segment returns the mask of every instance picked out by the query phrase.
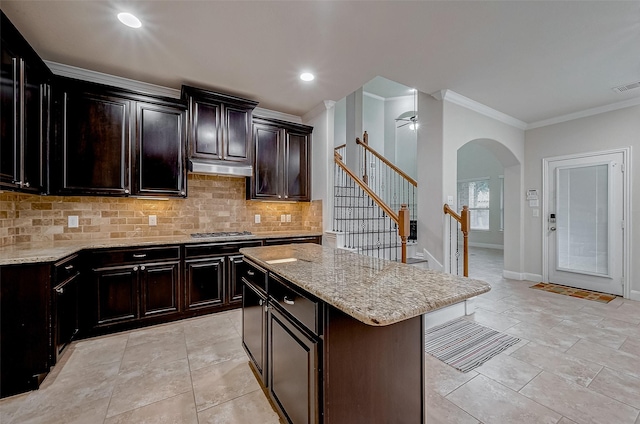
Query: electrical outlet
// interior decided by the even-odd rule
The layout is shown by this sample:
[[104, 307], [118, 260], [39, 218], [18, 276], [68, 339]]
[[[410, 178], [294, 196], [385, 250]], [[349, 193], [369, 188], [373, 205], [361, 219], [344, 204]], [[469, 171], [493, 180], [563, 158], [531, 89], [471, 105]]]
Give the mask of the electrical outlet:
[[447, 203], [450, 205], [448, 206], [452, 206], [454, 201], [454, 197], [452, 196], [448, 196], [447, 199]]
[[71, 228], [78, 228], [79, 226], [79, 221], [78, 216], [68, 216], [68, 227]]
[[258, 224], [261, 222], [261, 216], [259, 214], [255, 214], [254, 217], [254, 221], [257, 225]]
[[155, 215], [149, 215], [148, 220], [149, 226], [157, 226], [157, 216]]
[[291, 222], [291, 214], [287, 214], [286, 217], [286, 222]]
[[286, 222], [286, 215], [282, 214], [280, 218], [280, 222]]
[[532, 216], [535, 217], [539, 217], [539, 209], [532, 209]]

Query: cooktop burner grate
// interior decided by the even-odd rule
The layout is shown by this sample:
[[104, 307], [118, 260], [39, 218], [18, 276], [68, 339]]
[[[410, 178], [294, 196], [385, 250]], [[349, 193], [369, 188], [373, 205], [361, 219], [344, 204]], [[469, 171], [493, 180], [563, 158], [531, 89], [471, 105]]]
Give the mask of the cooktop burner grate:
[[195, 233], [191, 234], [191, 238], [207, 238], [220, 237], [243, 236], [249, 236], [254, 234], [248, 231], [237, 232], [236, 230], [231, 232], [219, 232], [199, 233]]

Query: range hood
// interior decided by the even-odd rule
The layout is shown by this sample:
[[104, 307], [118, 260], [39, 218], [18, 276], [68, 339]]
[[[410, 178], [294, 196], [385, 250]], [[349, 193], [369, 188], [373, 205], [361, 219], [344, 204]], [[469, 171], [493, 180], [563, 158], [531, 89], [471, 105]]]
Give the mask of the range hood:
[[227, 164], [216, 162], [212, 162], [204, 160], [190, 159], [188, 166], [189, 172], [197, 174], [220, 175], [235, 177], [248, 177], [252, 176], [252, 165], [236, 164]]

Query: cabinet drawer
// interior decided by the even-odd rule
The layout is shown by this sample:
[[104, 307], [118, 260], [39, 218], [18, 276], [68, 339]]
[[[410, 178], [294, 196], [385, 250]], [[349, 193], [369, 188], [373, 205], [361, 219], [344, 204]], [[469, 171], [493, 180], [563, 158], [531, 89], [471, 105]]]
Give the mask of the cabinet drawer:
[[130, 263], [144, 263], [169, 260], [180, 260], [180, 246], [163, 246], [165, 247], [151, 248], [112, 249], [101, 251], [96, 251], [92, 252], [92, 266], [96, 267], [110, 265], [122, 265]]
[[260, 289], [265, 295], [267, 291], [266, 287], [267, 275], [267, 271], [250, 262], [245, 259], [243, 264], [240, 268], [240, 274], [245, 281]]
[[289, 286], [272, 274], [270, 274], [268, 287], [270, 300], [287, 312], [314, 333], [319, 335], [319, 302], [302, 293], [300, 289], [294, 289]]
[[304, 236], [306, 237], [285, 238], [265, 239], [264, 245], [281, 245], [285, 244], [306, 243], [310, 243], [321, 244], [321, 236]]
[[247, 247], [257, 247], [261, 246], [261, 241], [256, 241], [254, 242], [231, 242], [217, 243], [195, 244], [191, 244], [185, 245], [185, 258], [203, 257], [210, 256], [215, 256], [229, 254], [235, 254], [239, 253], [239, 249]]
[[54, 269], [53, 273], [54, 279], [54, 284], [59, 284], [76, 275], [79, 273], [80, 263], [79, 257], [76, 253], [54, 264]]

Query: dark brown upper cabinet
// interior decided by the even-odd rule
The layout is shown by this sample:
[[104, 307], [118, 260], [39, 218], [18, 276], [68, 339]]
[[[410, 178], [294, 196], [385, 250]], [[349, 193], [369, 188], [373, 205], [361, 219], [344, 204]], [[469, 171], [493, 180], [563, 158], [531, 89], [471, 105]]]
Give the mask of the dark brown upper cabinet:
[[251, 135], [252, 113], [258, 103], [250, 100], [188, 86], [182, 86], [182, 96], [188, 102], [189, 120], [188, 142], [190, 159], [218, 162], [231, 162], [237, 164], [249, 165], [251, 161]]
[[166, 196], [186, 197], [186, 106], [181, 100], [148, 96], [118, 88], [65, 78], [57, 78], [55, 86], [54, 95], [56, 110], [56, 142], [52, 154], [52, 192], [56, 194], [89, 195], [109, 195]]
[[310, 148], [312, 127], [268, 118], [254, 117], [253, 124], [253, 134], [255, 154], [253, 175], [248, 184], [247, 195], [252, 199], [292, 201], [310, 201]]
[[51, 73], [44, 63], [2, 12], [1, 19], [1, 29], [0, 122], [0, 188], [12, 190], [37, 193], [46, 191], [46, 154], [49, 136], [50, 90]]

